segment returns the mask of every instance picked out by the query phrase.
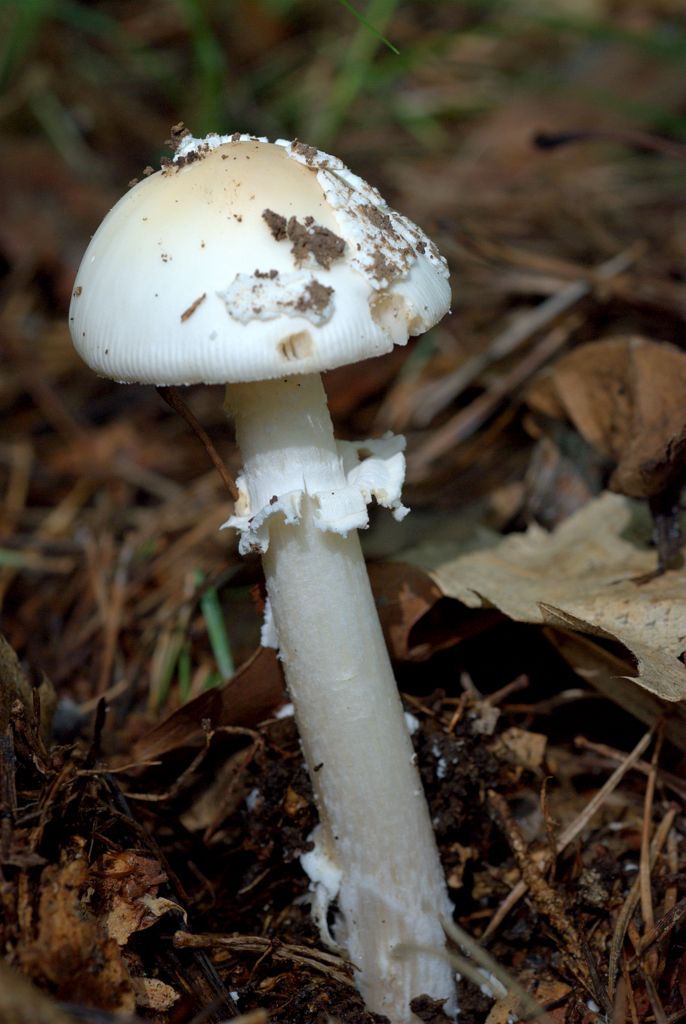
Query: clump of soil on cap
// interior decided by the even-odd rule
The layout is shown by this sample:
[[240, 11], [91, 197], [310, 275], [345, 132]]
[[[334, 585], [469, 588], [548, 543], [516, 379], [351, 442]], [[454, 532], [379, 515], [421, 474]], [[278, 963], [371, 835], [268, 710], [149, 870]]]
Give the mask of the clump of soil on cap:
[[332, 263], [343, 255], [345, 248], [345, 240], [329, 229], [316, 223], [310, 215], [301, 223], [294, 215], [288, 219], [266, 208], [261, 214], [276, 241], [290, 240], [292, 244], [291, 252], [297, 264], [302, 264], [312, 256], [319, 265], [328, 270]]
[[296, 139], [292, 142], [291, 149], [292, 151], [305, 159], [306, 163], [311, 166], [315, 164], [320, 155], [316, 147], [303, 143]]
[[191, 133], [185, 126], [184, 122], [181, 121], [171, 127], [170, 132], [170, 137], [165, 144], [169, 146], [174, 152], [178, 149], [183, 139], [189, 136]]
[[264, 209], [262, 216], [268, 226], [274, 240], [281, 241], [287, 239], [287, 218], [269, 209]]
[[359, 211], [363, 214], [371, 224], [390, 235], [395, 239], [400, 238], [394, 227], [390, 216], [374, 205], [370, 203], [358, 207]]
[[320, 315], [323, 314], [329, 304], [333, 292], [333, 288], [326, 286], [315, 280], [313, 280], [305, 289], [302, 296], [298, 300], [295, 308], [302, 313], [311, 310]]
[[390, 282], [400, 274], [399, 267], [392, 261], [380, 250], [376, 250], [373, 255], [372, 264], [370, 270], [373, 277], [380, 282], [386, 281]]
[[301, 223], [294, 217], [290, 217], [287, 226], [287, 235], [292, 244], [291, 251], [297, 263], [304, 263], [311, 254], [317, 262], [326, 269], [330, 268], [331, 264], [342, 256], [345, 248], [345, 240], [329, 229], [315, 223], [312, 217], [305, 218], [305, 223]]

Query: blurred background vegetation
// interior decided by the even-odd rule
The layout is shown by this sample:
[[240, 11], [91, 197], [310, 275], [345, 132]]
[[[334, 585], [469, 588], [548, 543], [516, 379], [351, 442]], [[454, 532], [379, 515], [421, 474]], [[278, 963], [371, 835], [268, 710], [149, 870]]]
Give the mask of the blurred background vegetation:
[[380, 154], [392, 143], [396, 153], [453, 154], [461, 149], [463, 132], [477, 118], [519, 100], [538, 104], [543, 124], [546, 105], [574, 104], [594, 121], [608, 115], [625, 125], [685, 136], [686, 112], [677, 96], [686, 60], [686, 12], [680, 0], [370, 0], [251, 0], [115, 0], [87, 3], [76, 0], [3, 0], [0, 57], [1, 118], [4, 131], [44, 133], [67, 166], [80, 173], [104, 174], [103, 162], [115, 157], [132, 165], [155, 157], [159, 148], [159, 124], [183, 119], [196, 134], [238, 129], [275, 136], [301, 136], [320, 146]]
[[[515, 354], [459, 390], [436, 397], [440, 382], [571, 283], [581, 281], [585, 297], [563, 324], [565, 347], [611, 334], [634, 333], [681, 344], [686, 320], [684, 178], [686, 143], [686, 9], [683, 0], [20, 0], [0, 0], [0, 348], [2, 352], [0, 471], [5, 497], [0, 514], [0, 599], [14, 609], [6, 628], [16, 649], [86, 696], [92, 692], [88, 657], [97, 663], [104, 686], [111, 677], [115, 631], [102, 657], [99, 627], [82, 630], [83, 615], [104, 616], [102, 594], [114, 587], [122, 542], [135, 531], [133, 573], [142, 589], [140, 607], [129, 593], [123, 623], [136, 664], [114, 673], [145, 676], [161, 622], [144, 588], [159, 585], [160, 616], [177, 614], [184, 588], [197, 597], [199, 572], [211, 591], [233, 548], [215, 529], [228, 513], [225, 494], [188, 430], [150, 388], [123, 387], [95, 378], [72, 351], [66, 317], [74, 278], [84, 248], [103, 215], [147, 164], [159, 166], [171, 125], [183, 120], [193, 133], [242, 131], [272, 137], [295, 137], [338, 154], [427, 231], [449, 259], [454, 287], [453, 315], [427, 335], [361, 368], [343, 368], [325, 376], [338, 434], [358, 438], [391, 428], [408, 437], [408, 502], [447, 514], [450, 530], [467, 503], [485, 500], [496, 528], [520, 528], [535, 516], [524, 485], [532, 445], [520, 417], [523, 378]], [[437, 462], [418, 465], [416, 455], [442, 425], [494, 385], [488, 414], [474, 420], [469, 437], [444, 446]], [[218, 389], [190, 388], [184, 395], [234, 471], [238, 464]], [[249, 637], [241, 644], [234, 608], [231, 628], [237, 663], [253, 648], [257, 617], [248, 604]], [[625, 253], [627, 271], [596, 287], [594, 268]], [[191, 531], [185, 560], [164, 562], [164, 548], [186, 528]], [[538, 133], [585, 133], [572, 144], [544, 149], [533, 142]], [[169, 657], [156, 652], [153, 659], [156, 693], [169, 687]], [[420, 517], [411, 516], [406, 529], [427, 530]], [[207, 663], [220, 663], [217, 637]], [[232, 591], [220, 580], [224, 606]]]

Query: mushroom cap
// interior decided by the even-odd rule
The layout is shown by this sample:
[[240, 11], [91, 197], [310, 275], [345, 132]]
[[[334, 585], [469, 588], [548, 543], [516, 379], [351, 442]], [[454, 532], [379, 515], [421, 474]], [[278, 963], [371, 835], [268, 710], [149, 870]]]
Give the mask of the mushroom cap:
[[417, 226], [388, 207], [377, 191], [347, 169], [339, 160], [298, 142], [268, 141], [237, 134], [182, 140], [171, 163], [134, 186], [109, 212], [90, 242], [77, 275], [69, 315], [73, 342], [85, 362], [99, 374], [119, 381], [171, 385], [254, 381], [298, 373], [319, 372], [387, 352], [435, 324], [449, 310], [450, 294], [446, 262]]

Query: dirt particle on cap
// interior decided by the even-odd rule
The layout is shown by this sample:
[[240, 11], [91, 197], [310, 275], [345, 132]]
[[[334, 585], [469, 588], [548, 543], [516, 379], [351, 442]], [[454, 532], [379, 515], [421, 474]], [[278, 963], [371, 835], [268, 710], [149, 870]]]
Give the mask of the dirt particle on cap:
[[396, 240], [399, 237], [394, 227], [390, 216], [373, 204], [369, 203], [360, 205], [358, 209], [373, 226], [386, 233]]
[[168, 174], [173, 168], [173, 164], [171, 159], [167, 157], [161, 157], [160, 162], [161, 168], [163, 172]]
[[323, 314], [330, 302], [334, 290], [332, 287], [326, 286], [313, 279], [306, 287], [296, 303], [295, 308], [300, 312], [306, 312], [310, 310], [319, 315]]
[[343, 255], [345, 248], [345, 240], [329, 229], [315, 223], [305, 224], [300, 223], [293, 215], [288, 221], [286, 227], [287, 238], [293, 243], [291, 251], [297, 264], [306, 262], [309, 256], [313, 257], [317, 263], [328, 270], [332, 263]]
[[144, 177], [148, 177], [156, 172], [155, 171], [154, 168], [150, 165], [148, 165], [144, 168], [142, 173]]
[[138, 184], [140, 179], [136, 178], [132, 178], [128, 183], [128, 187], [131, 188]]
[[182, 312], [180, 318], [181, 322], [187, 321], [193, 314], [206, 298], [206, 293], [203, 293], [202, 295], [195, 299], [187, 309]]
[[423, 255], [426, 250], [426, 244], [421, 240], [417, 242], [415, 246], [416, 250], [419, 255]]
[[242, 141], [241, 140], [241, 133], [239, 132], [235, 132], [231, 135], [231, 139], [230, 141], [234, 143]]
[[82, 293], [83, 290], [82, 287], [77, 285], [74, 289], [73, 294], [74, 297], [79, 297]]
[[170, 132], [170, 138], [164, 142], [172, 151], [176, 152], [183, 139], [191, 134], [189, 130], [185, 126], [184, 122], [181, 121], [171, 127]]
[[370, 269], [372, 276], [378, 281], [392, 281], [399, 273], [399, 269], [397, 265], [388, 259], [386, 255], [381, 250], [377, 249], [374, 253]]
[[273, 237], [277, 242], [287, 238], [287, 219], [283, 216], [269, 209], [265, 209], [262, 213], [262, 217], [265, 221]]
[[171, 255], [170, 255], [166, 253], [160, 253], [162, 261], [166, 263], [170, 261], [172, 259]]
[[317, 149], [310, 145], [303, 143], [296, 139], [291, 143], [291, 151], [302, 157], [306, 162], [310, 166], [316, 163], [319, 154]]
[[205, 146], [190, 151], [185, 155], [175, 158], [174, 165], [178, 172], [178, 170], [203, 158], [204, 155], [209, 151], [209, 147]]
[[255, 269], [254, 273], [254, 277], [260, 279], [267, 279], [274, 280], [278, 275], [278, 271], [275, 269], [271, 269], [268, 271], [262, 271]]

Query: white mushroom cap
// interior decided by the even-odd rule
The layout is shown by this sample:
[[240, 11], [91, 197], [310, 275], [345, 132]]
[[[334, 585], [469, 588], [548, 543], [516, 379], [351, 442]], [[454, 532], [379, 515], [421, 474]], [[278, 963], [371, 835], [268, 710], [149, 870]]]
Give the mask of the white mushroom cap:
[[319, 372], [387, 352], [435, 324], [450, 307], [447, 263], [416, 225], [387, 207], [378, 192], [334, 158], [295, 141], [271, 143], [240, 134], [183, 139], [171, 164], [134, 186], [107, 215], [91, 241], [78, 272], [70, 310], [70, 327], [75, 346], [85, 361], [100, 374], [120, 381], [166, 385], [241, 382], [275, 378], [285, 374]]

